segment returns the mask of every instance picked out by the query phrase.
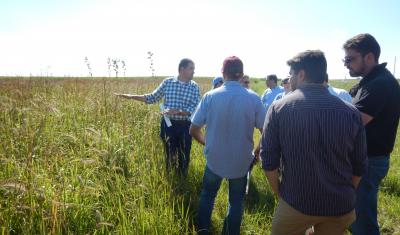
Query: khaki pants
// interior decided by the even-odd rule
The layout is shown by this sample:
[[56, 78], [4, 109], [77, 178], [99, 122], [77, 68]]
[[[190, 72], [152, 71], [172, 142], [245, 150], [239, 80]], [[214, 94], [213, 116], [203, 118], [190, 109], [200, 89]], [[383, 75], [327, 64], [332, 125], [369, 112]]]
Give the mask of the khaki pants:
[[304, 235], [305, 231], [312, 226], [314, 226], [314, 235], [342, 235], [346, 229], [354, 222], [356, 217], [354, 210], [346, 214], [339, 216], [310, 216], [302, 213], [293, 208], [282, 199], [280, 197], [272, 222], [272, 230], [271, 235]]

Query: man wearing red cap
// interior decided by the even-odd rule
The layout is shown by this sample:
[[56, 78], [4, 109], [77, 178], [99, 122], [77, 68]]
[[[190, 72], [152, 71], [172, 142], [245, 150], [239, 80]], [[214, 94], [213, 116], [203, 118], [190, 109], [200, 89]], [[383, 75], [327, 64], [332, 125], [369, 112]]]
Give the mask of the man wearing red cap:
[[[206, 157], [206, 165], [203, 180], [198, 217], [198, 229], [199, 234], [210, 234], [209, 230], [214, 201], [220, 186], [222, 179], [226, 178], [229, 182], [229, 210], [224, 222], [223, 230], [223, 234], [240, 234], [240, 228], [243, 211], [243, 202], [247, 180], [247, 173], [253, 160], [252, 156], [253, 146], [253, 136], [254, 128], [258, 128], [261, 132], [265, 116], [265, 110], [257, 94], [252, 91], [241, 86], [239, 81], [243, 74], [243, 62], [237, 57], [233, 56], [225, 59], [223, 63], [222, 73], [224, 78], [224, 84], [219, 88], [210, 91], [205, 94], [193, 115], [191, 121], [190, 133], [197, 141], [205, 146], [204, 153]], [[205, 136], [202, 134], [201, 129], [203, 125], [207, 126]], [[258, 147], [254, 152], [258, 153]]]

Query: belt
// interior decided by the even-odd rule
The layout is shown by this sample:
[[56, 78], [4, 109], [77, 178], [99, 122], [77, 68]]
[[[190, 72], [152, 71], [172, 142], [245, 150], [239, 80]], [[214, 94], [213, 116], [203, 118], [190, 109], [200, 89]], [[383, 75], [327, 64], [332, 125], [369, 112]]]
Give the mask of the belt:
[[177, 124], [180, 125], [178, 124], [182, 125], [187, 124], [191, 124], [191, 121], [187, 120], [171, 120], [171, 123], [173, 124]]

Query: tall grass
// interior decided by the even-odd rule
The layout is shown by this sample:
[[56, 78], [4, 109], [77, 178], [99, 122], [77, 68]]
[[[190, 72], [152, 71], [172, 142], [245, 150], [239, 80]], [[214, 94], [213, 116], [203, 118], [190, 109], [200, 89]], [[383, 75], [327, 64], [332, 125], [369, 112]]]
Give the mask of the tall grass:
[[[152, 91], [161, 82], [160, 78], [131, 79], [22, 78], [18, 79], [4, 78], [0, 80], [0, 234], [195, 234], [195, 220], [202, 177], [205, 162], [201, 146], [194, 142], [188, 178], [184, 179], [165, 171], [163, 148], [159, 137], [159, 124], [160, 118], [157, 105], [147, 105], [114, 97], [112, 92], [127, 92], [140, 94]], [[242, 230], [242, 234], [267, 234], [270, 229], [271, 218], [276, 201], [260, 168], [253, 170], [250, 192], [247, 196]], [[400, 217], [399, 143], [393, 153], [391, 170], [383, 185], [380, 197], [380, 221], [384, 235], [400, 233], [398, 222]], [[227, 205], [227, 186], [224, 182], [216, 201], [213, 216], [213, 232], [221, 231]], [[210, 86], [210, 79], [197, 79], [204, 93]], [[252, 81], [254, 90], [261, 93], [264, 88], [264, 83]], [[254, 138], [259, 140], [259, 133]]]

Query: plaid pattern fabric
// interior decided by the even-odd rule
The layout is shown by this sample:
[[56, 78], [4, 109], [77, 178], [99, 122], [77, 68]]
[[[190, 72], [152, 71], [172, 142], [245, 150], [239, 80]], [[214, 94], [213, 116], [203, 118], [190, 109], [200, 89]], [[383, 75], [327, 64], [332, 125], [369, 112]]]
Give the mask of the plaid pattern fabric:
[[[164, 105], [166, 109], [178, 109], [184, 111], [190, 112], [191, 115], [194, 112], [196, 107], [200, 100], [200, 91], [199, 87], [196, 82], [192, 81], [185, 83], [180, 82], [176, 77], [170, 77], [165, 79], [152, 93], [145, 95], [146, 103], [149, 104], [155, 103], [159, 101], [164, 97]], [[190, 115], [183, 116], [179, 115], [170, 115], [169, 118], [173, 120], [190, 120]]]

